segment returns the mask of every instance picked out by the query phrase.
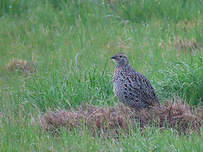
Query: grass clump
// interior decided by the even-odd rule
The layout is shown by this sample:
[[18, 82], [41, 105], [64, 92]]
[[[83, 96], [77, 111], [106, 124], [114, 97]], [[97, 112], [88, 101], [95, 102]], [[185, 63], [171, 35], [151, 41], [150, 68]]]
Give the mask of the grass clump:
[[194, 53], [199, 49], [200, 49], [200, 48], [197, 43], [196, 40], [192, 39], [193, 40], [184, 40], [179, 37], [176, 37], [174, 40], [173, 44], [176, 50], [181, 51], [190, 51]]
[[35, 71], [35, 67], [33, 63], [29, 63], [25, 60], [19, 59], [17, 59], [14, 58], [10, 60], [7, 65], [7, 69], [10, 71], [19, 71], [25, 73], [25, 74], [32, 73]]
[[[28, 79], [25, 84], [26, 90], [25, 92], [22, 92], [20, 96], [23, 94], [24, 98], [25, 98], [37, 106], [40, 110], [44, 111], [48, 108], [67, 108], [71, 106], [75, 107], [79, 105], [84, 102], [93, 103], [97, 105], [108, 104], [112, 104], [113, 89], [111, 84], [112, 82], [111, 77], [104, 72], [106, 71], [97, 71], [95, 67], [94, 67], [84, 72], [82, 72], [77, 69], [70, 73], [66, 71], [72, 69], [66, 69], [65, 71], [61, 71], [55, 70], [48, 74], [38, 75], [33, 76], [32, 80]], [[61, 75], [62, 72], [65, 74]], [[105, 101], [106, 103], [102, 102]]]
[[203, 74], [203, 69], [202, 58], [199, 58], [198, 63], [197, 61], [194, 65], [193, 63], [177, 62], [169, 64], [168, 68], [165, 70], [161, 70], [160, 72], [163, 77], [162, 78], [158, 85], [160, 86], [158, 92], [163, 95], [160, 95], [166, 97], [178, 96], [185, 99], [191, 105], [195, 105], [202, 104], [203, 96], [203, 78], [202, 80]]

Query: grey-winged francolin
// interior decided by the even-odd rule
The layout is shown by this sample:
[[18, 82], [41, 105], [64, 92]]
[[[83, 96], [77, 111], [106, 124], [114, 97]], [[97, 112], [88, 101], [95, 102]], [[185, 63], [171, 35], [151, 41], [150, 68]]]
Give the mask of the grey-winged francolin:
[[159, 103], [158, 99], [152, 86], [149, 80], [146, 79], [143, 75], [138, 72], [137, 73], [129, 63], [128, 59], [125, 55], [121, 54], [115, 54], [117, 55], [111, 57], [114, 61], [116, 65], [116, 66], [113, 77], [113, 84], [114, 94], [118, 97], [119, 101], [133, 108], [146, 108], [151, 106], [156, 103], [160, 104]]

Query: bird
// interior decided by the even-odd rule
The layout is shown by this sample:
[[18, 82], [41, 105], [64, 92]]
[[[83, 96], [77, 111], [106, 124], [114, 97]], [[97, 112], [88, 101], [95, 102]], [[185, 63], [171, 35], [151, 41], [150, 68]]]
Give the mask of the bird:
[[151, 107], [155, 104], [159, 104], [158, 98], [152, 85], [148, 79], [145, 76], [138, 72], [136, 72], [130, 64], [128, 58], [123, 54], [118, 53], [110, 58], [115, 62], [115, 70], [113, 76], [113, 87], [114, 95], [117, 96], [118, 100], [128, 106], [132, 108], [138, 108], [138, 109]]

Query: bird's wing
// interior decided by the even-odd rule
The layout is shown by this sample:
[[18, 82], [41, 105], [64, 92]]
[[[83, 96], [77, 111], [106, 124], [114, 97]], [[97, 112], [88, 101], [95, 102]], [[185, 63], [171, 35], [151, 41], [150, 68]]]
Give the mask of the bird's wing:
[[155, 94], [154, 88], [152, 86], [149, 80], [148, 80], [141, 74], [133, 70], [133, 72], [132, 70], [130, 74], [129, 72], [129, 74], [132, 80], [132, 87], [136, 92], [136, 94], [140, 95], [140, 98], [143, 103], [148, 105], [152, 105], [153, 101], [154, 103], [153, 99], [156, 100], [157, 98]]

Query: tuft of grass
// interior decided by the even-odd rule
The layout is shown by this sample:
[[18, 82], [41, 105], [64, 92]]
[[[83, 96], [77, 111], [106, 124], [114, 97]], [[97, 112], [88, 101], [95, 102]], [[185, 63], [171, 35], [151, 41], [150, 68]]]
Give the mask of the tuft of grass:
[[[112, 104], [111, 101], [113, 94], [112, 82], [111, 77], [107, 75], [105, 71], [100, 71], [102, 72], [97, 71], [96, 67], [91, 67], [88, 71], [84, 72], [78, 71], [77, 69], [73, 72], [68, 74], [64, 70], [62, 76], [61, 73], [62, 71], [55, 70], [48, 74], [42, 75], [41, 76], [37, 74], [30, 80], [26, 81], [25, 86], [26, 88], [24, 92], [20, 93], [21, 97], [23, 93], [24, 99], [28, 100], [39, 107], [43, 111], [48, 108], [68, 108], [70, 105], [75, 107], [83, 102], [89, 102], [93, 103], [97, 105], [106, 104]], [[102, 102], [105, 101], [106, 103]]]
[[34, 65], [33, 63], [29, 63], [25, 60], [19, 59], [12, 58], [14, 59], [11, 59], [8, 63], [6, 67], [9, 71], [19, 71], [25, 73], [25, 74], [32, 73], [35, 71]]
[[198, 52], [198, 48], [200, 49], [199, 45], [197, 44], [196, 40], [192, 39], [193, 40], [184, 40], [179, 37], [175, 37], [173, 44], [176, 50], [181, 51], [190, 51], [194, 53], [194, 55], [197, 50]]
[[160, 72], [159, 72], [161, 80], [158, 81], [157, 85], [159, 86], [157, 91], [160, 95], [161, 96], [166, 98], [176, 96], [178, 96], [186, 100], [191, 106], [194, 105], [202, 104], [203, 98], [203, 78], [202, 80], [203, 74], [203, 58], [200, 57], [198, 61], [199, 62], [192, 63], [178, 62], [170, 63], [167, 69], [165, 70], [160, 70]]

